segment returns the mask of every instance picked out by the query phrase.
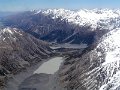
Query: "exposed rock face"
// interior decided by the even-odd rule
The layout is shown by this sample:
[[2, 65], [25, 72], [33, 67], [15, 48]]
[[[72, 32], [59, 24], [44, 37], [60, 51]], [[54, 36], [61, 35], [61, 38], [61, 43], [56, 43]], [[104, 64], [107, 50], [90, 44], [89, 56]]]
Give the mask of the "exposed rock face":
[[[101, 14], [96, 11], [94, 11], [94, 9], [92, 14], [92, 10], [88, 10], [74, 11], [60, 9], [56, 10], [56, 9], [51, 10], [47, 9], [49, 10], [33, 11], [31, 11], [20, 13], [19, 14], [8, 17], [7, 17], [3, 20], [4, 24], [5, 25], [13, 27], [19, 28], [31, 34], [37, 38], [51, 42], [62, 43], [67, 43], [78, 44], [82, 43], [91, 44], [95, 41], [96, 37], [99, 33], [104, 34], [109, 30], [117, 26], [112, 23], [113, 22], [117, 23], [118, 22], [112, 21], [115, 17], [116, 18], [118, 19], [115, 21], [119, 20], [118, 16], [113, 10], [112, 13], [110, 13], [111, 11], [98, 10]], [[90, 18], [89, 15], [86, 15], [87, 14], [93, 15], [93, 13], [97, 16], [95, 17], [99, 17], [99, 19], [95, 18]], [[104, 16], [106, 17], [102, 17], [102, 14], [106, 15]], [[107, 16], [108, 14], [108, 18]], [[92, 15], [91, 17], [93, 17]], [[85, 14], [85, 17], [84, 15]]]
[[119, 50], [120, 52], [119, 46], [120, 48], [119, 39], [120, 33], [120, 29], [115, 29], [105, 35], [100, 39], [96, 45], [92, 45], [91, 47], [88, 47], [89, 49], [82, 51], [84, 52], [76, 57], [66, 59], [66, 60], [63, 66], [60, 71], [59, 75], [61, 84], [69, 90], [118, 90], [120, 89], [119, 86], [120, 85], [119, 82], [120, 76], [119, 72], [120, 64], [119, 66], [120, 55]]
[[[72, 43], [76, 44], [85, 43], [89, 45], [86, 49], [81, 52], [75, 53], [65, 60], [64, 64], [59, 71], [59, 80], [61, 84], [61, 86], [66, 88], [68, 90], [119, 90], [120, 69], [119, 64], [119, 60], [120, 56], [119, 54], [120, 42], [119, 44], [120, 38], [119, 39], [120, 33], [120, 29], [116, 29], [116, 28], [120, 28], [120, 10], [111, 10], [107, 9], [99, 10], [83, 10], [77, 11], [77, 12], [68, 10], [60, 9], [56, 10], [58, 9], [53, 10], [49, 9], [48, 10], [38, 11], [39, 12], [34, 11], [24, 12], [17, 15], [11, 16], [3, 20], [4, 25], [6, 26], [15, 27], [19, 28], [28, 33], [39, 39], [45, 40], [50, 42], [63, 43]], [[5, 29], [5, 34], [3, 34], [9, 36], [9, 38], [4, 38], [2, 35], [1, 42], [3, 43], [0, 43], [3, 48], [1, 49], [0, 53], [2, 52], [1, 62], [1, 75], [5, 76], [4, 75], [11, 72], [16, 74], [16, 68], [18, 71], [25, 67], [25, 65], [29, 65], [39, 61], [42, 58], [40, 57], [44, 57], [48, 56], [50, 49], [46, 47], [42, 43], [42, 49], [41, 47], [41, 43], [37, 40], [31, 36], [25, 36], [28, 34], [20, 34], [16, 37], [13, 36], [13, 32], [11, 30]], [[20, 62], [16, 61], [16, 58], [20, 60], [22, 60]], [[10, 43], [8, 44], [4, 43], [6, 42]], [[15, 34], [16, 31], [13, 30]], [[11, 68], [7, 68], [9, 67], [9, 64]], [[6, 73], [2, 73], [3, 71]], [[26, 43], [21, 43], [24, 42]]]
[[[5, 29], [1, 29], [0, 32], [0, 84], [2, 84], [1, 82], [4, 82], [4, 79], [8, 76], [6, 75], [10, 76], [7, 74], [15, 74], [23, 69], [27, 68], [26, 67], [36, 63], [39, 62], [45, 58], [49, 57], [52, 51], [51, 50], [48, 46], [47, 43], [44, 42], [39, 40], [28, 34], [14, 28], [3, 28]], [[3, 85], [0, 85], [1, 86]]]

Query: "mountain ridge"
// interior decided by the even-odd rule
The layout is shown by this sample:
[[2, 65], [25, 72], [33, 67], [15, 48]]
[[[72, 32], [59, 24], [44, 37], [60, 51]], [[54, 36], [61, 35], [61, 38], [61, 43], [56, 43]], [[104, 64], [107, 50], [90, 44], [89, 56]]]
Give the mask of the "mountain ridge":
[[68, 53], [68, 57], [64, 62], [62, 66], [58, 72], [58, 76], [61, 86], [69, 90], [106, 90], [110, 89], [111, 90], [115, 90], [119, 89], [119, 81], [116, 80], [119, 79], [119, 57], [120, 59], [119, 53], [120, 49], [119, 51], [120, 42], [119, 44], [120, 26], [120, 11], [119, 9], [113, 10], [109, 9], [105, 9], [83, 10], [73, 11], [61, 9], [47, 9], [49, 10], [32, 11], [24, 12], [20, 14], [13, 16], [7, 17], [3, 22], [6, 26], [15, 27], [20, 29], [27, 33], [31, 34], [32, 35], [38, 39], [44, 40], [49, 42], [58, 43], [63, 43], [78, 44], [82, 43], [88, 45], [88, 47], [83, 50], [82, 53], [78, 49], [73, 55]]
[[77, 54], [75, 57], [74, 55], [69, 58], [65, 60], [64, 64], [61, 68], [59, 72], [59, 79], [62, 86], [68, 90], [119, 90], [119, 77], [120, 79], [119, 68], [120, 67], [119, 64], [120, 59], [119, 50], [120, 46], [119, 42], [120, 28], [116, 28], [118, 29], [114, 29], [101, 37], [99, 41], [96, 44], [89, 47], [88, 48], [88, 49], [84, 51], [80, 54]]
[[[6, 26], [19, 28], [23, 30], [24, 31], [29, 33], [37, 38], [51, 42], [62, 43], [67, 43], [78, 44], [83, 43], [92, 44], [89, 42], [93, 42], [95, 38], [94, 37], [100, 38], [97, 36], [99, 32], [102, 35], [114, 28], [119, 27], [120, 11], [118, 10], [111, 10], [107, 9], [103, 10], [102, 9], [98, 10], [97, 9], [91, 10], [83, 10], [73, 11], [62, 9], [47, 9], [49, 10], [45, 10], [35, 11], [36, 10], [24, 12], [19, 14], [4, 18], [3, 21], [4, 25]], [[92, 41], [88, 40], [88, 36], [92, 39], [90, 40]]]
[[35, 65], [37, 63], [42, 61], [51, 56], [52, 52], [52, 48], [51, 50], [47, 43], [39, 40], [35, 38], [31, 35], [29, 35], [29, 34], [19, 30], [19, 29], [7, 27], [7, 28], [0, 29], [0, 88], [4, 86], [5, 84], [7, 79], [13, 75], [18, 73], [21, 72], [21, 71], [27, 69], [25, 68], [32, 66], [30, 65]]

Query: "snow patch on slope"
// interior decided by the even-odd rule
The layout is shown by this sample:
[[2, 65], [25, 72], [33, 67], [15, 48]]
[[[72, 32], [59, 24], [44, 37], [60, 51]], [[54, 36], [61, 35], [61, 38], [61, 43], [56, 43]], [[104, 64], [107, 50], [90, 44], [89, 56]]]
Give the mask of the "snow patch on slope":
[[103, 85], [101, 86], [100, 90], [118, 90], [120, 89], [119, 84], [120, 86], [120, 80], [119, 82], [120, 76], [120, 70], [119, 72], [120, 68], [119, 70], [120, 66], [120, 28], [118, 29], [116, 29], [112, 31], [107, 34], [102, 38], [102, 42], [99, 44], [97, 48], [103, 48], [103, 49], [106, 53], [105, 61], [106, 62], [102, 63], [103, 70], [106, 71], [106, 77], [108, 81], [109, 82], [107, 82]]
[[119, 90], [120, 86], [120, 71], [118, 71], [111, 79], [108, 83], [103, 85], [99, 90], [109, 90], [107, 89], [112, 90]]
[[22, 33], [23, 32], [21, 32], [15, 28], [14, 28], [6, 27], [8, 28], [0, 29], [0, 38], [2, 41], [6, 41], [7, 39], [12, 40], [16, 40], [18, 38], [15, 36], [20, 35], [21, 37]]
[[4, 28], [3, 31], [3, 33], [7, 32], [8, 33], [13, 34], [13, 33], [9, 27], [8, 28]]
[[120, 28], [118, 29], [116, 29], [110, 32], [106, 35], [104, 35], [106, 36], [102, 38], [102, 43], [101, 43], [97, 46], [102, 48], [103, 46], [105, 53], [106, 51], [106, 58], [104, 64], [103, 62], [104, 65], [108, 63], [114, 62], [115, 61], [120, 60], [120, 53], [119, 55], [120, 49]]

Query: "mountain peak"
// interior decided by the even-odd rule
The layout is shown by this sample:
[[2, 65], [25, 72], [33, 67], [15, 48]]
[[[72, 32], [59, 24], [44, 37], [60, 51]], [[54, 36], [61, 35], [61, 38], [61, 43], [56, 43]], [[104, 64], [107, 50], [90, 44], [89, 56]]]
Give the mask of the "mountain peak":
[[[107, 26], [106, 25], [105, 23], [109, 24], [108, 23], [111, 24], [112, 20], [118, 18], [119, 18], [120, 14], [120, 10], [118, 9], [114, 10], [116, 9], [88, 9], [74, 10], [58, 9], [48, 9], [46, 10], [40, 10], [35, 12], [35, 14], [44, 13], [42, 14], [48, 15], [52, 15], [53, 20], [54, 19], [60, 17], [63, 19], [69, 20], [68, 21], [68, 22], [82, 26], [85, 25], [91, 26], [93, 28], [97, 28], [98, 24], [100, 25], [101, 23], [101, 25], [104, 24], [103, 26]], [[105, 28], [109, 28], [109, 25], [108, 26]], [[114, 24], [115, 26], [115, 23]]]
[[13, 34], [13, 30], [12, 32], [11, 28], [8, 27], [3, 29], [3, 33], [8, 33]]

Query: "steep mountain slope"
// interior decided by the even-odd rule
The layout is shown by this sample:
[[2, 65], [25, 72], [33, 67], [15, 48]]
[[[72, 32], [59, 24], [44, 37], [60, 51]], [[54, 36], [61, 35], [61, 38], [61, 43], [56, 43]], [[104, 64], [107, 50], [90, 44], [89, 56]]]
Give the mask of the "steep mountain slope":
[[84, 50], [82, 54], [78, 55], [75, 57], [69, 58], [65, 61], [63, 66], [59, 72], [60, 72], [59, 75], [60, 78], [59, 79], [63, 87], [67, 88], [67, 90], [119, 90], [120, 88], [120, 80], [119, 82], [120, 76], [120, 69], [119, 71], [120, 65], [119, 63], [120, 59], [120, 42], [119, 44], [120, 38], [120, 28], [119, 28], [111, 31], [102, 37], [99, 41], [99, 42], [87, 48], [89, 49], [85, 50]]
[[[85, 43], [90, 44], [95, 41], [96, 37], [98, 38], [100, 37], [108, 31], [115, 28], [120, 26], [120, 10], [100, 9], [86, 10], [86, 9], [74, 11], [74, 10], [56, 9], [49, 9], [47, 10], [31, 11], [20, 13], [16, 15], [8, 17], [3, 20], [4, 24], [8, 26], [15, 27], [19, 28], [31, 34], [37, 38], [41, 38], [40, 39], [52, 42], [63, 43], [71, 43], [76, 44]], [[100, 36], [99, 35], [98, 37], [99, 33], [101, 33]]]
[[21, 71], [22, 70], [26, 69], [25, 68], [34, 64], [35, 65], [36, 63], [41, 61], [50, 56], [52, 51], [51, 50], [48, 46], [47, 43], [44, 42], [37, 39], [30, 35], [19, 30], [15, 28], [3, 28], [5, 29], [0, 29], [0, 87], [1, 87], [4, 81], [4, 79], [5, 79], [11, 74], [15, 74]]
[[[79, 53], [70, 54], [70, 55], [65, 61], [59, 71], [59, 79], [61, 86], [66, 88], [68, 90], [119, 90], [119, 81], [116, 80], [119, 79], [119, 74], [119, 67], [119, 51], [120, 45], [119, 41], [120, 29], [120, 10], [101, 9], [85, 10], [87, 9], [75, 11], [60, 9], [47, 9], [49, 10], [31, 11], [25, 12], [12, 16], [6, 18], [2, 20], [4, 25], [6, 26], [15, 27], [19, 28], [28, 33], [39, 39], [45, 40], [50, 42], [63, 43], [69, 43], [76, 44], [85, 43], [89, 45], [86, 49], [82, 51], [82, 53], [79, 51], [75, 51]], [[31, 53], [31, 49], [27, 49], [29, 54], [30, 51]], [[30, 55], [26, 54], [26, 53], [22, 55], [28, 56]], [[28, 61], [32, 63], [34, 62]], [[27, 61], [30, 59], [25, 60]], [[44, 54], [41, 55], [44, 56]], [[21, 42], [20, 45], [21, 47]]]

